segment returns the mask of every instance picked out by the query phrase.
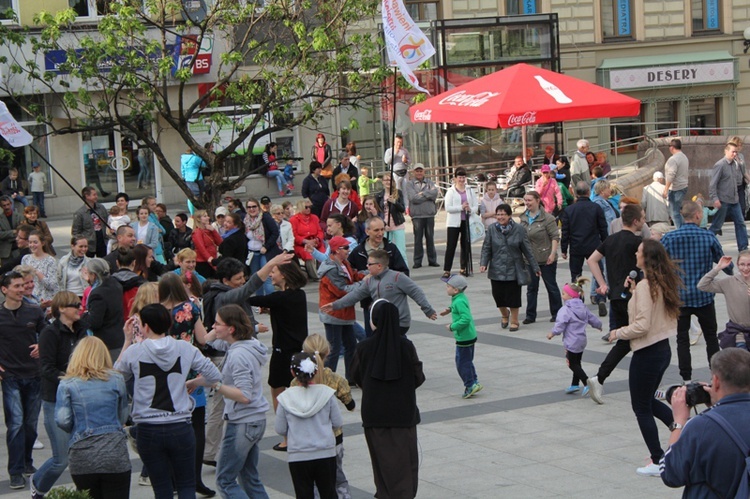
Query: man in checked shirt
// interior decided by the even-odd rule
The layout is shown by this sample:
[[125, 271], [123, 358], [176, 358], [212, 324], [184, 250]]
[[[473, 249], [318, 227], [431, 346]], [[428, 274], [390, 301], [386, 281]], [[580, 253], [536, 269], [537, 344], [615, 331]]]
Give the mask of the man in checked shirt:
[[[663, 236], [661, 241], [670, 256], [681, 269], [684, 286], [680, 291], [680, 298], [683, 303], [677, 325], [677, 344], [678, 364], [681, 377], [687, 382], [692, 379], [692, 372], [689, 335], [691, 316], [695, 315], [701, 327], [705, 339], [708, 361], [719, 349], [714, 301], [714, 294], [697, 290], [697, 283], [724, 254], [721, 245], [713, 232], [701, 229], [699, 225], [702, 218], [702, 208], [694, 201], [683, 201], [681, 212], [684, 222], [680, 228]], [[732, 275], [732, 265], [723, 270], [727, 275]]]

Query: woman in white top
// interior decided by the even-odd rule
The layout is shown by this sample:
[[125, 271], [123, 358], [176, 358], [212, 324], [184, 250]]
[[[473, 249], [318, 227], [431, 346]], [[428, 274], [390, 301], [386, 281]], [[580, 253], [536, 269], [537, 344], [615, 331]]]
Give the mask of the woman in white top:
[[270, 213], [280, 228], [279, 244], [282, 250], [291, 253], [294, 251], [294, 239], [292, 226], [284, 217], [285, 213], [282, 205], [275, 204], [270, 207]]
[[469, 276], [471, 267], [471, 245], [469, 229], [470, 214], [477, 213], [478, 205], [478, 199], [472, 188], [466, 185], [466, 170], [460, 167], [455, 170], [453, 186], [446, 191], [445, 198], [447, 237], [446, 251], [444, 265], [444, 277], [450, 277], [459, 235], [461, 239], [461, 251], [460, 262], [462, 275]]
[[21, 264], [33, 267], [35, 269], [34, 282], [34, 295], [42, 302], [51, 301], [54, 296], [59, 290], [57, 279], [57, 262], [52, 256], [44, 252], [44, 248], [41, 233], [35, 230], [30, 233], [28, 242], [31, 254], [26, 255], [21, 259]]
[[88, 250], [88, 242], [86, 238], [80, 235], [71, 237], [71, 251], [60, 259], [57, 268], [57, 280], [60, 291], [69, 291], [75, 294], [79, 297], [83, 297], [83, 292], [88, 286], [88, 282], [81, 273], [88, 259], [85, 254]]

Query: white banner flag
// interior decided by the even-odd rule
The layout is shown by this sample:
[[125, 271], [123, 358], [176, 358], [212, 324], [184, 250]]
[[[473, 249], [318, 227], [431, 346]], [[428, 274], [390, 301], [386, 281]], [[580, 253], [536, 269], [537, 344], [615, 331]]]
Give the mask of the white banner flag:
[[0, 100], [0, 135], [13, 147], [21, 147], [29, 144], [33, 141], [33, 137], [24, 129], [21, 126], [10, 113], [5, 103]]
[[421, 64], [435, 54], [435, 50], [430, 41], [416, 25], [405, 8], [402, 0], [383, 0], [382, 9], [382, 15], [384, 34], [388, 56], [391, 64], [396, 64], [404, 77], [410, 85], [421, 92], [430, 93], [420, 86], [418, 80], [413, 71]]

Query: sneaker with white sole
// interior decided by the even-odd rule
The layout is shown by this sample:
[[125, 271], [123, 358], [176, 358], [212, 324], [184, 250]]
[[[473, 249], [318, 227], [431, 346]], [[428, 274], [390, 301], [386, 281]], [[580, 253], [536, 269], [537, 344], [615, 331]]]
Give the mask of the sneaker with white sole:
[[589, 394], [591, 399], [598, 404], [603, 404], [603, 387], [601, 383], [599, 383], [597, 375], [587, 380], [587, 385], [590, 389]]
[[44, 444], [37, 439], [34, 443], [33, 445], [33, 449], [37, 450], [42, 449], [44, 448]]
[[483, 389], [483, 386], [477, 382], [475, 382], [473, 386], [471, 388], [471, 393], [472, 397], [474, 395]]
[[18, 489], [25, 488], [26, 484], [26, 480], [22, 474], [16, 475], [10, 475], [9, 486], [12, 489]]
[[578, 392], [580, 389], [579, 385], [572, 385], [565, 389], [565, 393], [568, 394], [572, 394]]
[[139, 476], [138, 483], [139, 486], [150, 486], [150, 480], [148, 476], [141, 476], [143, 475]]
[[589, 386], [584, 386], [584, 387], [581, 393], [581, 397], [586, 397], [589, 393], [590, 389]]
[[637, 468], [636, 473], [642, 476], [660, 477], [660, 468], [658, 464], [654, 464], [650, 459], [649, 462], [646, 466]]

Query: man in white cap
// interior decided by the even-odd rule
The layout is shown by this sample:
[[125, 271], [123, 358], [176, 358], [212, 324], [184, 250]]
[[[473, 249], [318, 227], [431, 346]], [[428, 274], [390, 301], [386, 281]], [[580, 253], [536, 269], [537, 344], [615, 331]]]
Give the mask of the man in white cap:
[[436, 202], [438, 190], [434, 183], [425, 177], [424, 164], [416, 163], [412, 172], [413, 179], [404, 181], [404, 195], [408, 203], [410, 216], [413, 224], [414, 242], [414, 251], [413, 270], [421, 267], [424, 254], [423, 237], [427, 250], [427, 256], [429, 267], [439, 267], [434, 240], [434, 219], [437, 211]]
[[662, 172], [658, 171], [653, 174], [653, 182], [643, 189], [641, 204], [645, 212], [647, 225], [651, 226], [658, 223], [670, 223], [670, 214], [668, 200], [663, 197], [665, 182], [665, 177]]
[[223, 206], [218, 206], [215, 211], [215, 220], [212, 224], [217, 230], [221, 236], [225, 233], [225, 229], [223, 225], [225, 218], [229, 213], [227, 208]]

